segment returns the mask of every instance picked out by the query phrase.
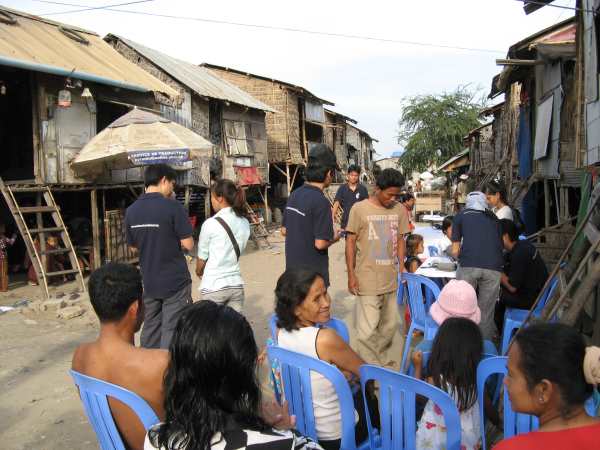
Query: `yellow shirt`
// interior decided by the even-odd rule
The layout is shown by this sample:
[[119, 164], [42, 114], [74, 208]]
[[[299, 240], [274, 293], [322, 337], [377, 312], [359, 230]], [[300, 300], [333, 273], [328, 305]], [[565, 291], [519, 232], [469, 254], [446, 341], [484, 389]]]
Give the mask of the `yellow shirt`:
[[359, 287], [359, 295], [380, 295], [397, 290], [398, 266], [397, 256], [398, 239], [402, 239], [404, 235], [410, 232], [408, 215], [406, 209], [398, 202], [391, 208], [378, 207], [367, 199], [353, 205], [346, 230], [357, 235], [357, 243], [356, 274]]

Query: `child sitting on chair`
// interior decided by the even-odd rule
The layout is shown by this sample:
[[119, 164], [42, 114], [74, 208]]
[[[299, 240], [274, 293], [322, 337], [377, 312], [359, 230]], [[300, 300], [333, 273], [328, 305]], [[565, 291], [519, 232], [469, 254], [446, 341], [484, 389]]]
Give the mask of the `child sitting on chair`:
[[[461, 430], [461, 449], [479, 449], [481, 444], [481, 428], [477, 395], [476, 372], [483, 353], [483, 341], [481, 332], [475, 321], [460, 317], [452, 317], [445, 320], [440, 327], [435, 338], [427, 366], [427, 382], [447, 392], [454, 400], [460, 414]], [[446, 444], [446, 426], [442, 411], [429, 399], [418, 425], [416, 440], [417, 448], [444, 448]], [[415, 367], [415, 378], [421, 379], [423, 371], [423, 352], [417, 351], [412, 354], [412, 361]]]
[[410, 234], [406, 240], [406, 252], [407, 256], [405, 262], [405, 268], [408, 272], [413, 273], [417, 270], [422, 263], [418, 255], [424, 253], [424, 240], [422, 235], [416, 234]]

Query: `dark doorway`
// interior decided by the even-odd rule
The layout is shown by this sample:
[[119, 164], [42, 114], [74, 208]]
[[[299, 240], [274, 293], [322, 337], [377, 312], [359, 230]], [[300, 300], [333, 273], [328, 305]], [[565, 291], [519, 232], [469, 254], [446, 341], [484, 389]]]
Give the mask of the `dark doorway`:
[[110, 102], [101, 101], [97, 101], [97, 134], [104, 129], [114, 121], [118, 118], [129, 112], [130, 108], [127, 106]]
[[0, 166], [0, 176], [5, 180], [31, 180], [35, 179], [34, 170], [34, 165], [32, 111], [31, 74], [26, 71], [4, 67], [0, 67], [0, 142], [3, 162]]

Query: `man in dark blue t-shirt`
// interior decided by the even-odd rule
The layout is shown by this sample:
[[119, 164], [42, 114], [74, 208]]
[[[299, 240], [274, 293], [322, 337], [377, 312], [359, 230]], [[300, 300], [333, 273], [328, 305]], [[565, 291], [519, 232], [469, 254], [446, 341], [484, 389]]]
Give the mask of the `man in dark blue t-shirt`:
[[348, 220], [351, 208], [357, 202], [367, 199], [369, 195], [366, 187], [359, 182], [359, 178], [361, 169], [358, 165], [349, 165], [347, 172], [347, 183], [340, 186], [336, 194], [333, 207], [333, 220], [335, 221], [339, 208], [341, 207], [343, 212], [340, 224], [342, 230], [345, 230]]
[[453, 256], [458, 258], [459, 266], [456, 275], [457, 279], [469, 282], [476, 290], [478, 294], [478, 302], [481, 312], [480, 326], [484, 339], [491, 340], [496, 333], [496, 327], [494, 321], [494, 314], [495, 306], [499, 296], [501, 271], [503, 267], [503, 249], [500, 223], [494, 214], [488, 209], [485, 194], [478, 192], [471, 192], [466, 198], [466, 207], [453, 218], [452, 227], [452, 250]]
[[191, 251], [193, 247], [192, 228], [185, 210], [178, 202], [171, 198], [174, 190], [176, 173], [171, 167], [163, 164], [147, 166], [144, 175], [146, 190], [127, 210], [125, 220], [127, 238], [128, 244], [139, 252], [139, 256], [144, 290], [143, 298], [144, 304], [144, 324], [141, 335], [141, 346], [148, 348], [168, 348], [180, 311], [191, 302], [191, 278], [182, 248]]
[[305, 175], [306, 183], [292, 193], [288, 200], [284, 214], [281, 232], [285, 237], [286, 269], [301, 267], [308, 267], [313, 269], [323, 276], [326, 286], [329, 286], [328, 248], [340, 239], [339, 232], [334, 232], [331, 205], [323, 193], [323, 189], [330, 185], [334, 175], [334, 171], [338, 168], [335, 155], [327, 145], [319, 144], [312, 148], [309, 154]]

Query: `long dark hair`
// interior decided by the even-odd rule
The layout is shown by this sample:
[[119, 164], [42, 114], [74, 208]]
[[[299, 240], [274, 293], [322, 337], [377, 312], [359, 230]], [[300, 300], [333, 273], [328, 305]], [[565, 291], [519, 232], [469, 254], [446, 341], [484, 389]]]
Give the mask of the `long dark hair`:
[[235, 214], [240, 217], [246, 217], [246, 212], [245, 207], [246, 199], [244, 191], [241, 187], [239, 187], [232, 181], [228, 179], [219, 179], [212, 185], [211, 191], [218, 197], [223, 197], [231, 208], [232, 208]]
[[149, 431], [149, 439], [155, 447], [170, 450], [209, 450], [215, 433], [222, 432], [231, 427], [240, 427], [261, 431], [269, 428], [259, 415], [261, 396], [259, 384], [256, 375], [257, 348], [252, 329], [246, 319], [239, 313], [227, 306], [219, 305], [211, 301], [202, 301], [187, 307], [178, 321], [170, 347], [170, 362], [164, 378], [165, 409], [166, 417], [165, 423]]
[[428, 364], [428, 373], [432, 377], [434, 385], [449, 393], [452, 386], [459, 411], [466, 411], [474, 405], [477, 399], [476, 372], [483, 353], [483, 339], [479, 326], [469, 319], [456, 317], [452, 317], [445, 320], [439, 328], [434, 341]]
[[520, 351], [520, 368], [523, 372], [530, 392], [542, 379], [547, 379], [558, 386], [561, 400], [560, 411], [561, 416], [568, 417], [570, 413], [575, 407], [583, 405], [586, 400], [593, 392], [593, 387], [586, 381], [583, 370], [583, 363], [585, 355], [585, 343], [583, 337], [572, 327], [557, 323], [538, 323], [523, 329], [516, 336], [516, 343]]
[[275, 312], [277, 316], [277, 327], [289, 331], [298, 329], [297, 323], [297, 318], [295, 314], [295, 310], [305, 299], [312, 285], [320, 275], [314, 270], [307, 268], [293, 268], [285, 271], [278, 279], [275, 291], [276, 303], [275, 308]]
[[485, 193], [493, 195], [498, 194], [500, 199], [503, 204], [508, 205], [507, 194], [506, 188], [502, 183], [494, 181], [489, 181], [485, 186]]

